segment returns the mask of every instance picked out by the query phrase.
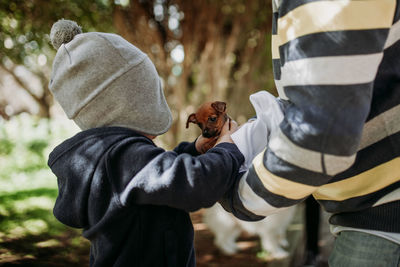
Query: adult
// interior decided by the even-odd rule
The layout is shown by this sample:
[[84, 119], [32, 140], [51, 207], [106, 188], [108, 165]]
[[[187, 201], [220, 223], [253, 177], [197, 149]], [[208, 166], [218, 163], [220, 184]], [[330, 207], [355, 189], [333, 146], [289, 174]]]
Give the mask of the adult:
[[[264, 91], [251, 96], [252, 103], [263, 100], [264, 109], [258, 110], [256, 124], [248, 123], [231, 136], [249, 162], [255, 152], [263, 145], [265, 149], [252, 160], [248, 170], [236, 184], [235, 190], [222, 201], [223, 206], [241, 219], [256, 220], [302, 201], [312, 194], [327, 212], [331, 213], [330, 221], [332, 233], [337, 236], [333, 252], [329, 260], [330, 266], [399, 266], [400, 256], [400, 65], [400, 16], [399, 1], [393, 0], [365, 1], [347, 1], [273, 0], [272, 54], [275, 80], [280, 98], [276, 99]], [[252, 130], [262, 124], [265, 129], [263, 141], [257, 144], [261, 134]]]

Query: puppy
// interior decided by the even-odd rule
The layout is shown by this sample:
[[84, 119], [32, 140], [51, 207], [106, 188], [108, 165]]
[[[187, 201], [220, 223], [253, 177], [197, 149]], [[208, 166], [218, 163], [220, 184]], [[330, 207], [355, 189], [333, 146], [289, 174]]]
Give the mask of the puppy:
[[204, 153], [208, 150], [214, 146], [217, 140], [226, 121], [229, 120], [229, 130], [230, 128], [230, 117], [226, 113], [226, 102], [216, 101], [214, 102], [207, 102], [200, 106], [198, 110], [194, 113], [190, 114], [187, 120], [186, 124], [186, 128], [189, 128], [189, 123], [193, 123], [197, 124], [200, 128], [202, 132], [202, 136], [210, 139], [201, 149], [200, 153]]
[[283, 248], [289, 245], [289, 244], [286, 238], [286, 230], [293, 219], [298, 205], [293, 206], [274, 214], [268, 216], [264, 219], [260, 221], [251, 222], [239, 220], [230, 213], [226, 212], [218, 203], [210, 208], [204, 210], [203, 217], [203, 221], [214, 235], [214, 243], [224, 254], [231, 255], [237, 252], [238, 248], [236, 240], [240, 235], [242, 231], [244, 231], [250, 234], [259, 236], [261, 243], [262, 249], [267, 252], [266, 260], [282, 259], [288, 257], [289, 253]]

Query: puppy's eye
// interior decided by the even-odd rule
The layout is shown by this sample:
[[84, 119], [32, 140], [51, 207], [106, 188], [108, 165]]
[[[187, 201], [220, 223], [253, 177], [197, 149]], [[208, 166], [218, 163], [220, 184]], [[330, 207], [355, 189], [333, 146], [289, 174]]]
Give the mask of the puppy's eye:
[[210, 120], [208, 121], [215, 122], [217, 118], [215, 117], [211, 117], [207, 119]]

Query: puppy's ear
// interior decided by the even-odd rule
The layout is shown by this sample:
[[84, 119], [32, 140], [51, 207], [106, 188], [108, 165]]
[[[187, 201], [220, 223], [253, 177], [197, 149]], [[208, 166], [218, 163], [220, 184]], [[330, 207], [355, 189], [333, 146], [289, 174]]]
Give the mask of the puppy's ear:
[[190, 114], [187, 120], [186, 124], [186, 128], [190, 127], [189, 126], [190, 121], [192, 123], [197, 123], [196, 115], [197, 114], [193, 113], [191, 114]]
[[212, 103], [211, 106], [217, 111], [221, 113], [225, 112], [226, 108], [226, 103], [224, 102], [218, 101], [216, 101]]

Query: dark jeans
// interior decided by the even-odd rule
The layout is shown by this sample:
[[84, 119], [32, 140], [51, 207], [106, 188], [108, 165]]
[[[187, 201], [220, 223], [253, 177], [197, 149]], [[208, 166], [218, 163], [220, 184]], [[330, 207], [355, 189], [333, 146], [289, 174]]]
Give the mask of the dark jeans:
[[400, 245], [380, 237], [356, 231], [342, 231], [336, 239], [333, 251], [329, 259], [329, 266], [332, 267], [400, 267]]

